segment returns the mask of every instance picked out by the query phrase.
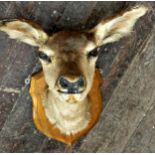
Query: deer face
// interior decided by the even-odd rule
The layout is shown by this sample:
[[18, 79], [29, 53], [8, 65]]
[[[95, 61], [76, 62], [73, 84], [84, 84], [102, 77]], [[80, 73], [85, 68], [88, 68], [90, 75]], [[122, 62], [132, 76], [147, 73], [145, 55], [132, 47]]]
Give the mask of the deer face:
[[0, 23], [0, 30], [5, 32], [11, 37], [9, 38], [17, 39], [30, 45], [39, 47], [39, 51], [38, 54], [43, 67], [45, 78], [50, 90], [55, 96], [63, 101], [72, 103], [77, 102], [83, 100], [91, 89], [95, 69], [95, 65], [97, 58], [98, 52], [96, 48], [107, 43], [117, 41], [124, 36], [128, 35], [132, 29], [136, 21], [147, 12], [147, 8], [143, 6], [139, 6], [128, 11], [121, 15], [117, 16], [112, 19], [107, 20], [100, 23], [91, 30], [87, 32], [82, 32], [62, 31], [54, 34], [50, 36], [43, 31], [40, 27], [30, 23], [23, 21], [18, 20], [9, 22], [4, 22], [4, 21]]
[[95, 63], [97, 59], [97, 50], [93, 50], [97, 47], [94, 42], [90, 39], [88, 34], [76, 32], [58, 32], [49, 38], [46, 44], [39, 49], [40, 53], [39, 54], [40, 58], [43, 68], [45, 77], [50, 90], [51, 91], [58, 97], [68, 102], [74, 102], [78, 101], [83, 100], [90, 90], [94, 74], [95, 67]]

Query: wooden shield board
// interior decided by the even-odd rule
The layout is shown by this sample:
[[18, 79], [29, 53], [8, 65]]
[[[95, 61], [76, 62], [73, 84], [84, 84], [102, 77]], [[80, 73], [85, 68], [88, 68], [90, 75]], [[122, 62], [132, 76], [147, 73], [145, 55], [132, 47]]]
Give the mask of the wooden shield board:
[[87, 127], [83, 130], [73, 135], [66, 135], [60, 132], [60, 130], [53, 125], [48, 119], [46, 116], [44, 108], [42, 104], [42, 97], [43, 93], [47, 87], [47, 85], [45, 81], [43, 71], [41, 71], [33, 76], [32, 76], [30, 88], [30, 93], [32, 97], [33, 105], [33, 111], [32, 109], [33, 115], [33, 119], [36, 126], [38, 130], [42, 132], [45, 135], [50, 138], [52, 138], [62, 142], [68, 145], [71, 145], [82, 136], [84, 135], [95, 125], [99, 118], [102, 111], [102, 98], [101, 94], [100, 87], [102, 83], [102, 78], [98, 70], [96, 70], [95, 73], [92, 89], [90, 91], [88, 95], [91, 101], [91, 119]]

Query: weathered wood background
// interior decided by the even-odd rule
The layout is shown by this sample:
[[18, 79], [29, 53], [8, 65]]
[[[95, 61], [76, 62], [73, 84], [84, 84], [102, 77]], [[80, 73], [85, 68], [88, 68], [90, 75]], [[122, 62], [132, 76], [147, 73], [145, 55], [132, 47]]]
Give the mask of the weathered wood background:
[[101, 48], [100, 56], [98, 60], [97, 66], [101, 68], [103, 74], [104, 82], [102, 87], [102, 91], [104, 96], [104, 109], [101, 118], [97, 124], [87, 135], [76, 142], [72, 148], [66, 150], [66, 145], [46, 137], [37, 131], [32, 121], [31, 106], [32, 108], [31, 98], [28, 93], [29, 85], [27, 82], [28, 77], [40, 67], [35, 52], [38, 49], [10, 39], [4, 33], [0, 32], [0, 152], [155, 152], [155, 2], [97, 2], [92, 1], [88, 2], [0, 2], [0, 19], [22, 18], [26, 19], [30, 19], [40, 24], [46, 31], [52, 33], [64, 29], [73, 29], [75, 30], [88, 29], [94, 26], [101, 18], [105, 19], [114, 15], [123, 9], [136, 5], [141, 4], [147, 5], [151, 10], [137, 22], [133, 32], [130, 36], [124, 38], [117, 43], [109, 44]]

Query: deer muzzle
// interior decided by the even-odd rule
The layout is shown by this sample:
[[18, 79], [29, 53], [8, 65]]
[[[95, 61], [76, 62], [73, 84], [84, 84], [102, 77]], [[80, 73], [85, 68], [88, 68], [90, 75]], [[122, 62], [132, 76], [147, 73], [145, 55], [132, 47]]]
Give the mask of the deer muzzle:
[[58, 85], [59, 89], [57, 90], [61, 93], [68, 94], [78, 94], [82, 93], [85, 89], [85, 81], [83, 76], [81, 76], [74, 78], [70, 78], [66, 76], [60, 76], [58, 80]]

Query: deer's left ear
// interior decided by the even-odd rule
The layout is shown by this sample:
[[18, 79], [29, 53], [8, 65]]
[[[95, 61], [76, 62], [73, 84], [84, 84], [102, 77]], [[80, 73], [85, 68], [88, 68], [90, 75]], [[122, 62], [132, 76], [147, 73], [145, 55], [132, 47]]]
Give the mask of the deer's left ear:
[[134, 8], [129, 11], [125, 12], [125, 13], [114, 18], [105, 22], [106, 21], [101, 21], [97, 26], [90, 31], [92, 33], [94, 33], [95, 37], [95, 41], [98, 47], [104, 44], [117, 41], [121, 38], [129, 34], [132, 30], [136, 21], [147, 12], [148, 9], [147, 8], [143, 6], [139, 6], [139, 7]]
[[10, 38], [19, 40], [20, 41], [28, 44], [33, 46], [37, 46], [39, 47], [44, 44], [47, 40], [48, 39], [48, 35], [40, 28], [37, 26], [35, 26], [27, 22], [18, 20], [13, 20], [15, 21], [0, 21], [0, 31], [6, 32], [9, 36]]

